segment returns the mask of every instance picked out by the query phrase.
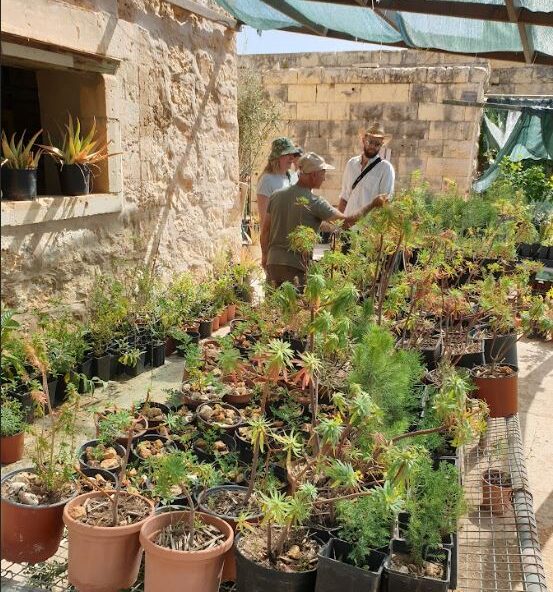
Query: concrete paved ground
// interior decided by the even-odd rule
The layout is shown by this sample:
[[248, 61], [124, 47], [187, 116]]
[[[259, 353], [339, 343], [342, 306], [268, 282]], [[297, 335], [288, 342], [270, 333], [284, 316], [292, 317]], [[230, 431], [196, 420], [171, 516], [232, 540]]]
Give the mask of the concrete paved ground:
[[553, 343], [522, 340], [519, 344], [518, 350], [520, 371], [519, 380], [519, 416], [528, 472], [530, 488], [533, 496], [534, 506], [549, 590], [553, 590]]

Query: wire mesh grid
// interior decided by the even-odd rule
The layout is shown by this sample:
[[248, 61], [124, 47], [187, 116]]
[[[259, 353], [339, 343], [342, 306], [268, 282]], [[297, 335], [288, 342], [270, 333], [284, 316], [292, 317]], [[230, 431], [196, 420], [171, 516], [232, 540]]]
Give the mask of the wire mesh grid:
[[[464, 592], [548, 592], [540, 551], [531, 495], [529, 491], [518, 416], [506, 419], [489, 419], [487, 432], [478, 442], [466, 447], [462, 456], [462, 479], [470, 509], [468, 515], [461, 521], [458, 536], [458, 590]], [[67, 542], [64, 538], [55, 556], [43, 563], [31, 565], [1, 562], [2, 590], [16, 590], [20, 585], [32, 590], [46, 590], [54, 592], [68, 592], [74, 590], [67, 581]], [[143, 592], [142, 574], [137, 583], [129, 592]], [[220, 591], [230, 592], [235, 589], [232, 585], [222, 584]], [[484, 473], [489, 479], [488, 489], [482, 487]]]
[[503, 592], [511, 591], [546, 592], [547, 588], [541, 555], [531, 495], [528, 489], [528, 482], [518, 416], [507, 418], [493, 418], [488, 420], [488, 429], [478, 442], [465, 448], [463, 476], [464, 485], [470, 513], [460, 522], [458, 537], [459, 551], [458, 578], [458, 590], [464, 591]]

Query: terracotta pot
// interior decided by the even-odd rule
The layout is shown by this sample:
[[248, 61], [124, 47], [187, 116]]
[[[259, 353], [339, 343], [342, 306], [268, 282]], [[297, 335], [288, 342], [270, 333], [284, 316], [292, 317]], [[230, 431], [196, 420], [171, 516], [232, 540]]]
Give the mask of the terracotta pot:
[[227, 307], [227, 320], [230, 321], [234, 320], [234, 319], [236, 315], [236, 304], [229, 304]]
[[226, 307], [219, 315], [219, 325], [220, 327], [225, 326], [228, 320]]
[[[69, 513], [72, 507], [82, 504], [86, 499], [100, 497], [104, 494], [97, 492], [91, 492], [78, 496], [69, 502], [63, 511], [63, 520], [68, 530], [68, 581], [81, 592], [110, 592], [131, 587], [137, 579], [142, 557], [142, 551], [139, 540], [139, 532], [147, 518], [131, 525], [112, 527], [102, 527], [86, 525], [74, 520]], [[154, 503], [142, 497], [148, 502], [152, 515], [154, 512]], [[132, 495], [122, 491], [121, 496]]]
[[[236, 533], [237, 517], [222, 515], [218, 515], [214, 513], [204, 504], [211, 493], [220, 490], [229, 490], [245, 492], [249, 488], [235, 485], [224, 485], [204, 490], [198, 499], [199, 510], [218, 517], [230, 525], [234, 533]], [[225, 553], [222, 581], [236, 581], [236, 563], [234, 550], [232, 547]], [[262, 518], [262, 514], [251, 517], [247, 519], [247, 523], [256, 524]]]
[[509, 376], [501, 378], [486, 378], [473, 375], [473, 379], [476, 389], [474, 396], [485, 401], [489, 408], [489, 416], [493, 418], [498, 417], [507, 417], [515, 414], [518, 410], [518, 369], [513, 366], [508, 366], [514, 370], [513, 374]]
[[502, 515], [508, 512], [512, 507], [511, 499], [512, 491], [511, 480], [508, 474], [496, 469], [487, 469], [482, 476], [482, 507], [489, 510], [493, 515]]
[[234, 536], [231, 526], [224, 521], [212, 515], [196, 512], [196, 518], [219, 529], [225, 536], [224, 542], [213, 548], [200, 551], [175, 551], [158, 545], [153, 542], [160, 530], [169, 525], [188, 517], [189, 511], [163, 513], [148, 519], [141, 529], [140, 541], [146, 553], [144, 588], [144, 592], [217, 592], [220, 584], [225, 554], [232, 546]]
[[0, 438], [0, 461], [2, 465], [10, 464], [18, 461], [23, 457], [24, 449], [24, 432], [12, 436], [8, 436]]
[[[17, 563], [36, 563], [44, 561], [55, 554], [60, 544], [63, 533], [63, 523], [62, 516], [67, 499], [51, 505], [28, 506], [2, 498], [1, 503], [1, 558]], [[1, 480], [2, 484], [21, 472], [33, 472], [32, 469], [19, 469], [8, 474]]]
[[220, 325], [220, 318], [219, 316], [215, 316], [212, 321], [212, 331], [216, 331], [219, 329]]

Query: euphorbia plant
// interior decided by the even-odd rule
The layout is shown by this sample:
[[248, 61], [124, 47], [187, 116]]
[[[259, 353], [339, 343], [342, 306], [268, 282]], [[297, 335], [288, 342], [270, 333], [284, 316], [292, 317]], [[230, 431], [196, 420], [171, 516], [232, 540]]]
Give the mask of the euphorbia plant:
[[[192, 497], [192, 489], [198, 487], [204, 489], [216, 484], [216, 473], [212, 465], [197, 462], [190, 452], [176, 451], [163, 456], [150, 459], [149, 464], [155, 478], [154, 493], [160, 496], [166, 501], [172, 500], [175, 496], [175, 488], [187, 499], [189, 506], [189, 511], [186, 523], [174, 523], [163, 531], [162, 538], [157, 541], [161, 545], [186, 551], [195, 549], [196, 514], [194, 501]], [[182, 547], [175, 547], [172, 534], [179, 535], [184, 528], [186, 536], [182, 538]]]

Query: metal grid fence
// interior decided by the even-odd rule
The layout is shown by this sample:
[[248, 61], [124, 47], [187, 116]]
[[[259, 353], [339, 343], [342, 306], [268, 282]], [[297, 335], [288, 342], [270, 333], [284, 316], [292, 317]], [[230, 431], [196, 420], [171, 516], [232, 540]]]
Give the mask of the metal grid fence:
[[[458, 535], [458, 590], [462, 592], [547, 592], [546, 580], [540, 551], [536, 524], [526, 471], [518, 415], [505, 419], [489, 419], [487, 432], [479, 441], [465, 448], [462, 465], [462, 476], [470, 511], [461, 522]], [[36, 565], [24, 565], [1, 561], [2, 592], [22, 590], [65, 592], [74, 590], [67, 582], [67, 542], [64, 538], [56, 555], [47, 561]], [[505, 496], [502, 515], [496, 514], [482, 504], [482, 475], [490, 470], [498, 470], [511, 485], [513, 494]], [[141, 576], [138, 582], [129, 592], [142, 592], [143, 586]], [[233, 590], [232, 586], [223, 585], [220, 592]]]

